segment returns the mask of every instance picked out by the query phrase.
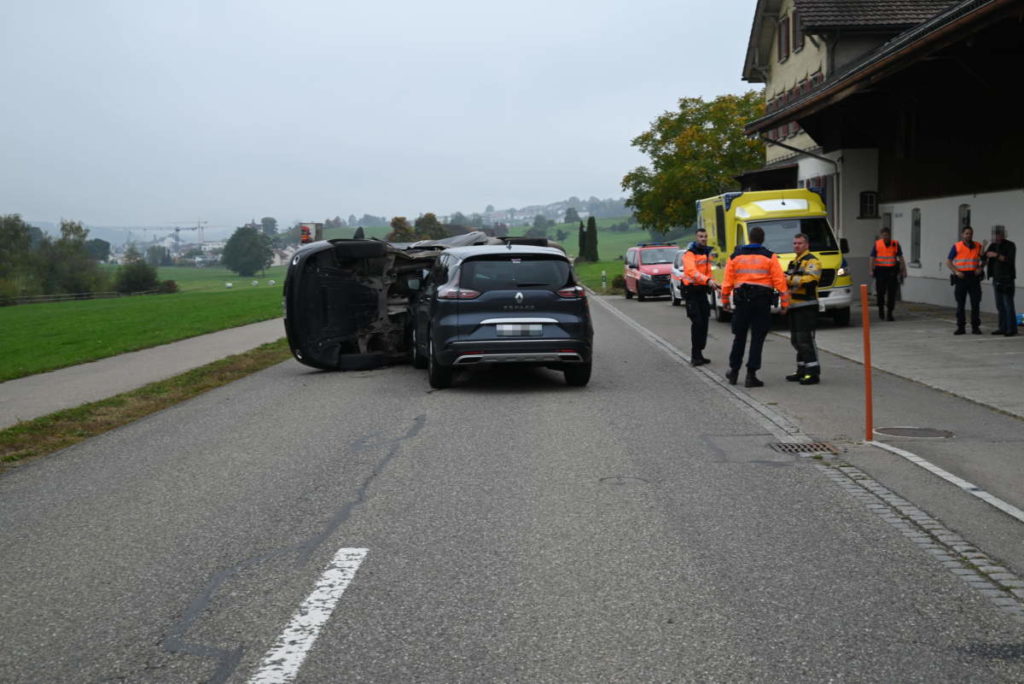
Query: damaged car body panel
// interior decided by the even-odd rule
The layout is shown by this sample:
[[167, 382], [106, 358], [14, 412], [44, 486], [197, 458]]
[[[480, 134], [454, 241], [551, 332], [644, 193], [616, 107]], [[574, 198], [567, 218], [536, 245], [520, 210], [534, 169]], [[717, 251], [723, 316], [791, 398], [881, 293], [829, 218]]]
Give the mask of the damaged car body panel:
[[289, 345], [295, 359], [314, 368], [352, 370], [370, 368], [407, 359], [409, 350], [409, 304], [419, 288], [422, 279], [442, 250], [447, 247], [502, 243], [480, 231], [444, 239], [403, 244], [363, 239], [337, 239], [312, 243], [300, 249], [291, 259], [284, 286], [284, 322]]

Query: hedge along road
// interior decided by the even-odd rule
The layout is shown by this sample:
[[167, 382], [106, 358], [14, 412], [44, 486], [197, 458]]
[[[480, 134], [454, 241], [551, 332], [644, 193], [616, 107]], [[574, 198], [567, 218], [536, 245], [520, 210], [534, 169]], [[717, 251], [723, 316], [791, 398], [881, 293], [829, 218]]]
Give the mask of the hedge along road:
[[[136, 423], [0, 475], [0, 568], [6, 579], [0, 592], [1, 680], [137, 679], [240, 681], [254, 676], [294, 627], [301, 606], [322, 617], [303, 656], [281, 656], [303, 681], [491, 681], [728, 680], [1013, 681], [1024, 677], [1018, 649], [1024, 625], [833, 480], [838, 469], [767, 446], [800, 435], [783, 430], [595, 304], [597, 352], [594, 377], [586, 389], [567, 388], [559, 372], [513, 369], [463, 375], [451, 390], [429, 392], [425, 374], [406, 365], [359, 373], [321, 373], [288, 361]], [[683, 399], [700, 397], [699, 411]]]

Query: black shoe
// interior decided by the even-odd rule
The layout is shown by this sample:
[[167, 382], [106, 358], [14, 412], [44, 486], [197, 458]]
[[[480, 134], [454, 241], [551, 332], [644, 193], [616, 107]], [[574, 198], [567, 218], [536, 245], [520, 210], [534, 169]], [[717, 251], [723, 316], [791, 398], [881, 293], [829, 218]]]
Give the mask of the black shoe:
[[982, 330], [978, 327], [974, 327], [973, 329], [972, 327], [972, 334], [975, 335], [980, 335], [982, 334]]
[[892, 312], [889, 312], [886, 319], [888, 321], [893, 321], [895, 320], [893, 316]]
[[1004, 330], [1000, 329], [998, 330], [993, 331], [989, 334], [994, 335], [1005, 335], [1007, 334]]
[[785, 376], [785, 380], [789, 382], [796, 382], [800, 381], [803, 376], [804, 375], [799, 372]]
[[698, 367], [710, 363], [710, 360], [706, 358], [701, 355], [693, 355], [691, 358], [691, 366]]
[[1010, 337], [1019, 335], [1017, 331], [1011, 331], [1013, 332], [1009, 332], [1005, 333], [1005, 336]]
[[963, 328], [958, 328], [954, 331], [953, 335], [964, 335], [965, 333], [965, 329]]
[[730, 369], [725, 375], [730, 385], [737, 385], [739, 369]]
[[819, 384], [820, 380], [819, 376], [815, 375], [805, 375], [799, 379], [800, 385], [810, 385]]
[[749, 388], [760, 387], [764, 386], [764, 383], [756, 377], [755, 371], [748, 371], [745, 381], [745, 387]]
[[884, 321], [885, 320], [885, 316], [883, 310], [879, 310], [879, 319], [880, 321]]

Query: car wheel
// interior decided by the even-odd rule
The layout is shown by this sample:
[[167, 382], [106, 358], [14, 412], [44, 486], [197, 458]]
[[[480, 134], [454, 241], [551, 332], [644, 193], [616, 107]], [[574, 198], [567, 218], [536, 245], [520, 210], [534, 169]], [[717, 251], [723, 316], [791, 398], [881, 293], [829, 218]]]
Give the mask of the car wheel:
[[436, 389], [443, 389], [451, 386], [453, 377], [453, 368], [442, 364], [437, 360], [432, 339], [428, 339], [428, 377], [430, 386]]
[[412, 362], [413, 367], [417, 369], [424, 369], [428, 367], [428, 359], [420, 352], [415, 325], [414, 326], [412, 332], [411, 348]]
[[637, 301], [642, 302], [646, 299], [645, 295], [641, 294], [640, 293], [638, 289], [637, 296]]
[[731, 314], [725, 311], [717, 305], [713, 295], [711, 295], [711, 308], [714, 310], [716, 322], [728, 322], [731, 318]]
[[851, 314], [850, 308], [832, 309], [832, 316], [834, 324], [842, 327], [849, 326]]
[[581, 387], [587, 385], [591, 376], [592, 364], [589, 362], [585, 363], [566, 365], [564, 369], [565, 382], [570, 386]]

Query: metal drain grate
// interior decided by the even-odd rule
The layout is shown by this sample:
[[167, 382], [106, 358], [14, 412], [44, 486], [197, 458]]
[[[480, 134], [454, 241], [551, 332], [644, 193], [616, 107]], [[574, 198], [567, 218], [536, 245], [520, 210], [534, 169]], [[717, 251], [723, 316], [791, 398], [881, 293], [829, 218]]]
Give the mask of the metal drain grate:
[[837, 454], [840, 453], [838, 449], [832, 445], [827, 443], [773, 443], [769, 445], [773, 450], [781, 453], [790, 454], [823, 453]]

